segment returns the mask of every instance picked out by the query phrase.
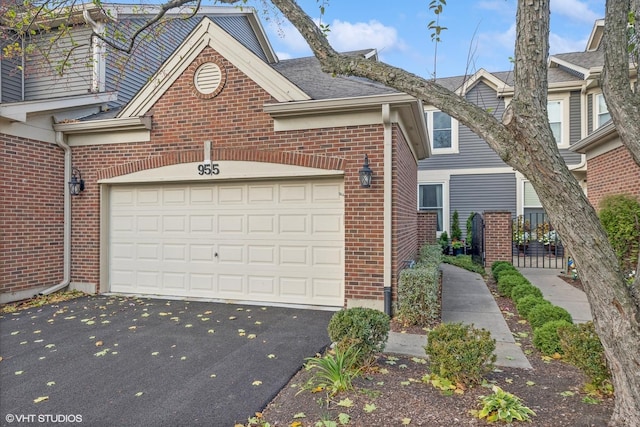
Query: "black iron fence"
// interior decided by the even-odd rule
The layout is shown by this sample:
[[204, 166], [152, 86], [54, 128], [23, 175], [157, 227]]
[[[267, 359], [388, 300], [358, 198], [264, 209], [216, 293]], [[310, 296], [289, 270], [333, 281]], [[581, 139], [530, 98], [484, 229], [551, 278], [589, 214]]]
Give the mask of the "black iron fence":
[[544, 213], [529, 213], [531, 214], [520, 215], [513, 218], [512, 227], [512, 246], [513, 264], [519, 267], [548, 268], [564, 268], [564, 261], [565, 251], [559, 235]]
[[[484, 266], [485, 259], [484, 254], [484, 222], [483, 217], [479, 213], [475, 213], [472, 218], [472, 224], [470, 240], [471, 254], [473, 262], [478, 264]], [[469, 241], [469, 236], [467, 238]]]

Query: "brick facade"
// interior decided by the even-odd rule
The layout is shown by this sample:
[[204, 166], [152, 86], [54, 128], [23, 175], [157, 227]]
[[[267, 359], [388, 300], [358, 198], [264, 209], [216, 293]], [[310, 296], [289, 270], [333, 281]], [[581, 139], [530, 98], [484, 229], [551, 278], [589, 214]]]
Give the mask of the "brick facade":
[[393, 197], [392, 208], [393, 212], [392, 239], [392, 290], [393, 300], [396, 299], [397, 284], [400, 271], [406, 267], [406, 262], [415, 258], [419, 248], [417, 215], [416, 211], [417, 189], [417, 163], [399, 127], [393, 126], [393, 140], [396, 142], [393, 147]]
[[422, 211], [418, 211], [418, 240], [419, 246], [426, 244], [437, 244], [437, 212]]
[[626, 147], [622, 146], [592, 158], [587, 161], [587, 179], [588, 197], [593, 206], [598, 209], [600, 201], [607, 195], [612, 194], [628, 194], [636, 196], [640, 196], [640, 168], [634, 161]]
[[[74, 165], [81, 169], [86, 183], [86, 190], [78, 197], [74, 198], [72, 248], [72, 281], [98, 284], [98, 290], [104, 290], [104, 284], [100, 284], [100, 190], [97, 180], [167, 165], [201, 160], [203, 141], [213, 140], [212, 158], [222, 160], [254, 160], [344, 171], [345, 226], [345, 299], [383, 299], [384, 271], [383, 210], [384, 204], [383, 125], [365, 125], [293, 131], [274, 132], [272, 118], [263, 111], [263, 105], [274, 101], [270, 95], [211, 48], [206, 48], [200, 55], [161, 97], [152, 109], [153, 123], [150, 142], [73, 147]], [[396, 187], [393, 195], [397, 214], [393, 226], [399, 228], [400, 234], [393, 247], [393, 260], [412, 259], [417, 248], [415, 201], [417, 165], [399, 130], [394, 129], [394, 177], [402, 181], [402, 189]], [[227, 72], [225, 88], [216, 97], [205, 99], [194, 95], [192, 82], [197, 63], [212, 60]], [[365, 153], [369, 158], [374, 173], [371, 189], [360, 188], [358, 175]]]
[[485, 267], [490, 268], [493, 263], [497, 261], [505, 261], [512, 262], [512, 214], [508, 211], [485, 211], [483, 214], [485, 229]]
[[10, 293], [52, 286], [60, 283], [63, 278], [63, 249], [64, 207], [64, 151], [54, 144], [0, 134], [0, 234], [0, 293]]

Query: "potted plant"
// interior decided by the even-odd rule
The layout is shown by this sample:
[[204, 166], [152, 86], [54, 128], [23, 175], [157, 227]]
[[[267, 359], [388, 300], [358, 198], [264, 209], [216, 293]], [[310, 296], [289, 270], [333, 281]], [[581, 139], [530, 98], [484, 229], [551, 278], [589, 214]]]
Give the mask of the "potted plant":
[[451, 244], [453, 251], [453, 255], [456, 256], [462, 254], [463, 251], [464, 241], [454, 239]]
[[527, 248], [530, 240], [530, 222], [524, 219], [523, 215], [519, 215], [513, 222], [512, 227], [512, 239], [514, 243], [521, 252], [526, 253]]
[[537, 241], [543, 244], [547, 250], [551, 253], [555, 252], [556, 247], [560, 240], [558, 234], [548, 222], [543, 222], [536, 227], [536, 231]]

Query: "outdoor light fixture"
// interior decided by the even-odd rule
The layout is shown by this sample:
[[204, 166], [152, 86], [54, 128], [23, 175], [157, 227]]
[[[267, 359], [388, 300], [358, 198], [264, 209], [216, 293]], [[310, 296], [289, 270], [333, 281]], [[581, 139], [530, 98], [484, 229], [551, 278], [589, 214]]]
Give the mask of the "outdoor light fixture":
[[363, 166], [359, 171], [359, 178], [361, 185], [361, 187], [365, 188], [369, 188], [371, 185], [372, 175], [372, 171], [369, 166], [369, 162], [368, 155], [365, 154], [364, 162]]
[[71, 196], [72, 195], [79, 195], [84, 189], [84, 181], [82, 178], [81, 173], [78, 168], [72, 167], [72, 176], [70, 182], [68, 183]]

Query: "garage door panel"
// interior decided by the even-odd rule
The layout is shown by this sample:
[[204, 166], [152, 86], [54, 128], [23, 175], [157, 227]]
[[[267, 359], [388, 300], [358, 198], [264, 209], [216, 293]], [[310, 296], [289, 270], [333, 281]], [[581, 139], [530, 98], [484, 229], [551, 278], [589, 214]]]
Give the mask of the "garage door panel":
[[255, 215], [249, 214], [247, 220], [248, 218], [248, 233], [275, 233], [275, 215]]
[[307, 265], [308, 261], [308, 247], [300, 245], [301, 246], [281, 246], [279, 247], [280, 251], [280, 265], [285, 266], [303, 266]]
[[193, 244], [190, 246], [189, 257], [189, 261], [192, 263], [210, 263], [214, 262], [215, 258], [215, 249], [214, 245], [210, 244]]
[[276, 261], [275, 252], [275, 246], [264, 246], [248, 245], [248, 262], [251, 264], [271, 265], [275, 265]]
[[269, 182], [234, 184], [164, 184], [153, 187], [112, 187], [110, 201], [110, 248], [109, 269], [111, 290], [115, 292], [186, 296], [255, 301], [342, 306], [344, 289], [344, 241], [342, 181], [308, 181], [301, 182]]

